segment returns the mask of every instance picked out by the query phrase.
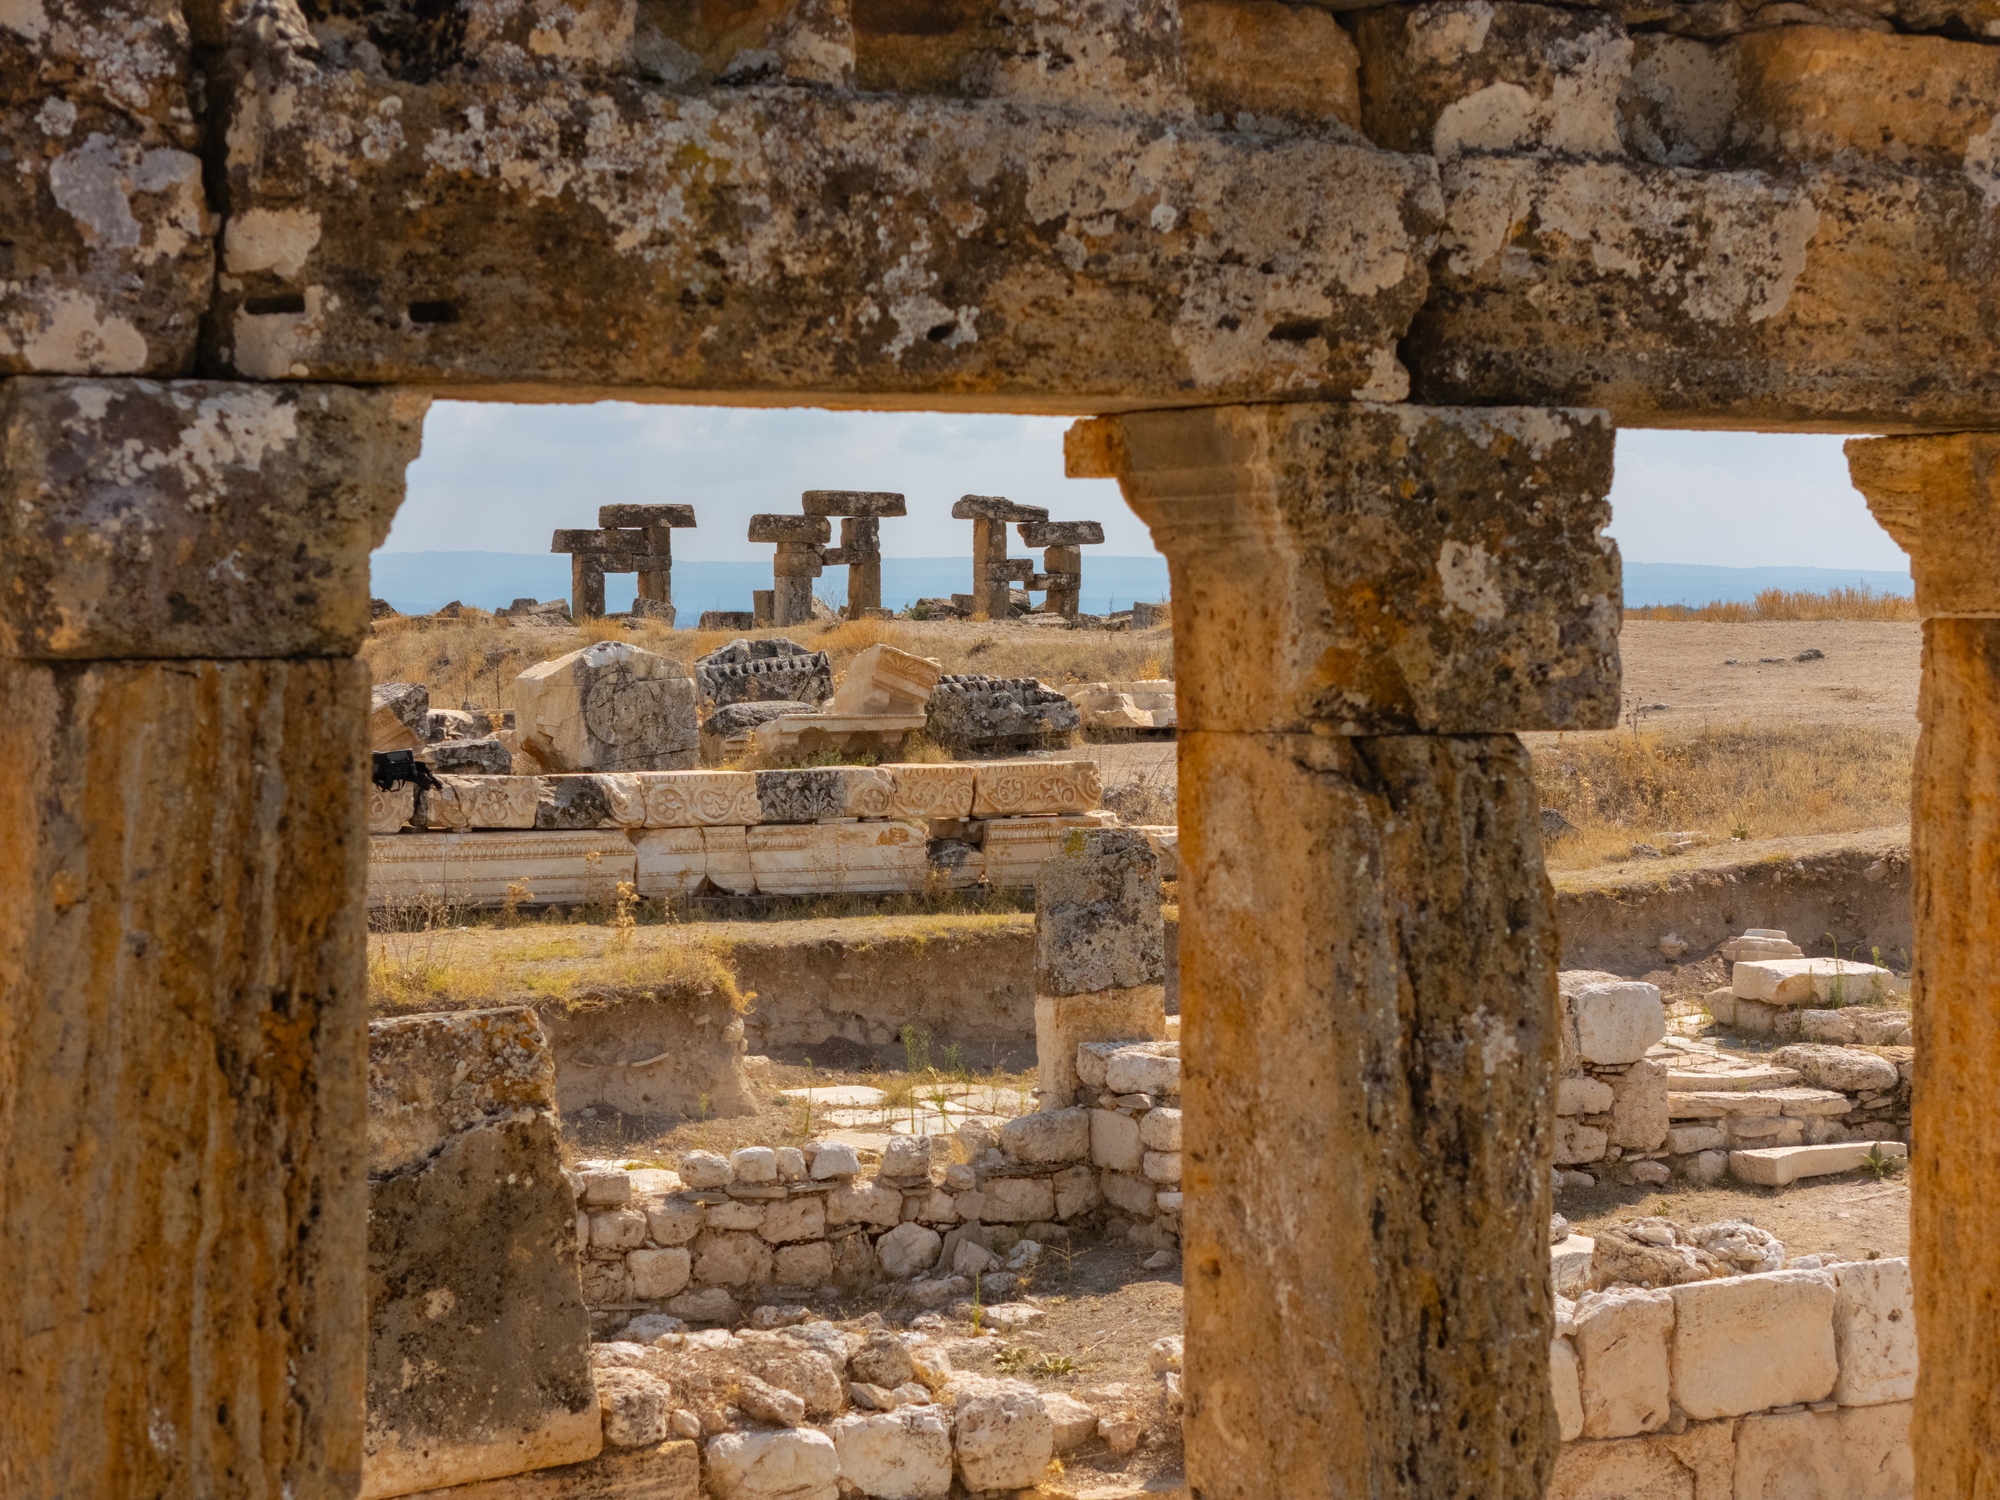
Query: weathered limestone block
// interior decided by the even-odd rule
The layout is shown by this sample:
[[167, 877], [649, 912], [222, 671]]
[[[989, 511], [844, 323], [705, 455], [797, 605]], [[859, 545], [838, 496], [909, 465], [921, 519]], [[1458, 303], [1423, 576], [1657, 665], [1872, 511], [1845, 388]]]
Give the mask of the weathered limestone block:
[[510, 887], [519, 886], [521, 903], [608, 903], [615, 899], [617, 883], [636, 879], [636, 853], [625, 833], [614, 830], [559, 832], [537, 830], [401, 835], [371, 838], [366, 851], [367, 899], [371, 907], [436, 900], [467, 906], [500, 906], [508, 897]]
[[[2000, 400], [2000, 360], [1979, 330], [1993, 317], [1986, 278], [1984, 167], [1927, 173], [1862, 162], [1788, 163], [1783, 171], [1701, 171], [1629, 161], [1467, 155], [1442, 165], [1448, 216], [1427, 299], [1404, 344], [1416, 399], [1434, 403], [1532, 400], [1606, 408], [1620, 425], [1949, 427], [1989, 423]], [[1600, 336], [1609, 318], [1618, 324], [1615, 341]], [[1954, 371], [1949, 383], [1933, 378], [1940, 365]]]
[[591, 1460], [499, 1479], [421, 1492], [412, 1500], [701, 1500], [700, 1451], [693, 1441], [674, 1439], [649, 1447], [606, 1450]]
[[367, 671], [354, 662], [0, 663], [0, 960], [0, 1254], [9, 1290], [0, 1300], [0, 1487], [19, 1495], [275, 1495], [344, 1500], [360, 1473], [366, 1260], [363, 840]]
[[[20, 25], [0, 26], [0, 136], [16, 146], [8, 170], [0, 176], [0, 222], [9, 226], [10, 268], [0, 287], [0, 374], [175, 375], [190, 368], [215, 268], [215, 251], [192, 118], [186, 104], [187, 38], [176, 10], [58, 5], [19, 12]], [[50, 67], [49, 50], [69, 54]]]
[[371, 784], [368, 789], [367, 826], [370, 834], [390, 834], [401, 832], [415, 814], [416, 800], [416, 787], [406, 784], [385, 791]]
[[[1105, 95], [1085, 87], [1085, 110], [1040, 103], [840, 96], [759, 86], [678, 98], [628, 81], [567, 78], [400, 83], [278, 51], [215, 91], [226, 95], [231, 214], [261, 213], [288, 227], [287, 253], [221, 281], [209, 357], [243, 375], [457, 384], [517, 381], [715, 390], [979, 393], [987, 406], [1242, 399], [1276, 390], [1396, 399], [1404, 388], [1395, 342], [1420, 299], [1440, 207], [1433, 163], [1318, 136], [1283, 138], [1102, 113]], [[382, 206], [422, 198], [429, 219], [424, 236], [383, 235]], [[543, 246], [559, 238], [568, 250], [564, 277], [540, 275]], [[1033, 237], [981, 231], [1024, 211], [1041, 227]], [[1065, 90], [1091, 71], [1062, 61]]]
[[1854, 1003], [1883, 999], [1896, 978], [1891, 971], [1869, 964], [1826, 958], [1744, 960], [1731, 965], [1731, 988], [1736, 997], [1776, 1005], [1802, 1005], [1814, 1000]]
[[696, 762], [699, 742], [694, 681], [675, 663], [623, 641], [602, 641], [527, 669], [514, 680], [519, 746], [552, 772], [691, 770]]
[[1733, 1500], [1736, 1423], [1700, 1423], [1677, 1435], [1655, 1432], [1642, 1438], [1566, 1443], [1559, 1452], [1546, 1500], [1600, 1500], [1609, 1495], [1631, 1500]]
[[369, 1030], [368, 1389], [361, 1494], [367, 1500], [578, 1461], [597, 1454], [603, 1437], [589, 1358], [589, 1322], [578, 1277], [575, 1211], [562, 1171], [549, 1048], [531, 1009], [512, 1008], [374, 1022]]
[[891, 1413], [853, 1414], [833, 1422], [829, 1431], [838, 1452], [841, 1477], [867, 1495], [888, 1500], [933, 1500], [946, 1494], [950, 1486], [952, 1466], [951, 1425], [944, 1407], [925, 1404], [905, 1407]]
[[1857, 1407], [1909, 1401], [1915, 1394], [1918, 1354], [1913, 1292], [1908, 1258], [1887, 1258], [1874, 1261], [1844, 1263], [1833, 1268], [1836, 1292], [1833, 1320], [1839, 1370], [1833, 1396], [1842, 1406]]
[[726, 1432], [707, 1441], [704, 1451], [707, 1486], [719, 1500], [837, 1500], [840, 1466], [835, 1444], [826, 1434], [809, 1428], [786, 1428], [773, 1431]]
[[926, 711], [925, 732], [935, 743], [959, 751], [1067, 745], [1069, 732], [1077, 728], [1080, 721], [1074, 706], [1061, 693], [1032, 679], [1007, 679], [975, 675], [952, 674], [941, 678]]
[[1651, 1151], [1660, 1149], [1666, 1145], [1669, 1122], [1666, 1069], [1661, 1065], [1643, 1057], [1631, 1064], [1625, 1075], [1613, 1084], [1614, 1100], [1609, 1136], [1610, 1143], [1627, 1149]]
[[701, 829], [706, 877], [720, 890], [734, 894], [749, 894], [755, 891], [756, 883], [750, 862], [746, 827], [705, 827]]
[[799, 769], [746, 773], [754, 775], [760, 820], [763, 824], [805, 824], [847, 818], [883, 818], [889, 816], [895, 800], [894, 778], [880, 768], [856, 766], [824, 766]]
[[424, 743], [429, 704], [428, 689], [421, 684], [389, 683], [375, 685], [371, 690], [371, 709], [368, 728], [371, 752], [383, 752], [419, 749]]
[[631, 835], [636, 857], [636, 886], [640, 896], [683, 896], [698, 893], [706, 881], [707, 861], [703, 828], [652, 828]]
[[368, 553], [382, 542], [403, 492], [403, 469], [416, 454], [427, 397], [333, 387], [263, 387], [229, 383], [23, 379], [0, 382], [0, 654], [41, 658], [350, 656], [368, 635]]
[[1370, 139], [1390, 149], [1432, 154], [1444, 161], [1468, 152], [1552, 151], [1574, 156], [1623, 157], [1618, 100], [1630, 69], [1633, 47], [1619, 18], [1604, 11], [1482, 0], [1451, 0], [1441, 5], [1387, 7], [1363, 13], [1356, 30], [1365, 64], [1361, 127]]
[[753, 641], [740, 640], [696, 660], [695, 673], [701, 696], [721, 707], [750, 702], [779, 702], [817, 705], [833, 694], [830, 663], [824, 651], [811, 651], [783, 638]]
[[638, 1117], [697, 1114], [705, 1097], [708, 1115], [725, 1118], [757, 1112], [742, 1062], [744, 1047], [742, 1017], [733, 1010], [730, 996], [713, 989], [707, 993], [668, 993], [658, 1000], [632, 992], [610, 1000], [586, 1000], [546, 1006], [542, 1022], [557, 1060], [554, 1088], [558, 1109], [568, 1113], [595, 1106]]
[[[1091, 994], [1163, 984], [1165, 960], [1158, 859], [1144, 835], [1125, 829], [1074, 830], [1066, 836], [1060, 849], [1041, 870], [1036, 883], [1036, 993], [1051, 996]], [[1073, 1060], [1076, 1042], [1111, 1038], [1076, 1037], [1062, 1050]]]
[[1538, 804], [1525, 751], [1510, 737], [1374, 739], [1194, 731], [1181, 738], [1183, 911], [1228, 915], [1181, 926], [1181, 993], [1202, 998], [1183, 1013], [1187, 1305], [1188, 1481], [1212, 1500], [1466, 1494], [1524, 1500], [1542, 1493], [1558, 1442], [1549, 1378], [1548, 1214], [1556, 1033], [1554, 904], [1539, 860]]
[[971, 765], [889, 763], [878, 767], [893, 779], [895, 790], [888, 817], [916, 819], [959, 819], [971, 816], [975, 787], [976, 767]]
[[1844, 446], [1854, 483], [1865, 495], [1873, 515], [1909, 555], [1918, 609], [1925, 619], [2000, 616], [2000, 581], [1980, 562], [2000, 544], [2000, 495], [1995, 472], [2000, 456], [2000, 434], [1962, 433], [1935, 437], [1853, 440]]
[[619, 780], [632, 782], [644, 799], [637, 825], [653, 829], [681, 829], [712, 825], [747, 826], [761, 821], [757, 779], [753, 773], [713, 771], [630, 772]]
[[1360, 57], [1349, 34], [1326, 11], [1265, 0], [1184, 0], [1180, 8], [1188, 90], [1199, 108], [1232, 119], [1244, 113], [1307, 120], [1332, 119], [1361, 128]]
[[1036, 1392], [1025, 1384], [992, 1382], [958, 1400], [953, 1435], [958, 1474], [969, 1491], [1008, 1490], [1039, 1484], [1054, 1450], [1053, 1423]]
[[529, 829], [535, 826], [540, 787], [540, 778], [507, 776], [441, 776], [442, 789], [427, 789], [422, 800], [429, 828], [456, 831]]
[[[1611, 726], [1617, 720], [1619, 579], [1616, 547], [1604, 537], [1613, 434], [1603, 413], [1499, 408], [1481, 410], [1296, 404], [1137, 414], [1077, 424], [1068, 434], [1068, 471], [1073, 477], [1114, 476], [1170, 561], [1176, 607], [1202, 627], [1176, 643], [1177, 700], [1183, 729], [1304, 729], [1317, 720], [1344, 735]], [[1235, 666], [1252, 659], [1268, 665], [1253, 675]]]
[[1797, 1269], [1703, 1281], [1671, 1288], [1675, 1317], [1672, 1357], [1674, 1401], [1696, 1420], [1735, 1415], [1793, 1403], [1825, 1400], [1832, 1392], [1838, 1371], [1833, 1326], [1835, 1288], [1830, 1272]]
[[1563, 997], [1566, 1019], [1574, 1022], [1579, 1057], [1589, 1063], [1614, 1066], [1633, 1063], [1643, 1058], [1647, 1049], [1665, 1035], [1664, 1011], [1658, 987], [1641, 982], [1586, 983]]
[[1622, 1437], [1656, 1430], [1669, 1416], [1670, 1380], [1669, 1352], [1674, 1336], [1675, 1308], [1670, 1294], [1664, 1290], [1619, 1289], [1587, 1292], [1577, 1303], [1574, 1334], [1580, 1366], [1583, 1435], [1592, 1438]]
[[878, 820], [866, 822], [813, 825], [760, 825], [747, 830], [746, 838], [750, 869], [760, 893], [807, 894], [838, 892], [916, 891], [924, 887], [928, 830], [913, 821]]
[[975, 818], [1010, 818], [1032, 815], [1081, 813], [1098, 807], [1102, 793], [1101, 771], [1094, 760], [985, 762], [977, 766], [972, 814]]
[[880, 643], [860, 653], [850, 665], [840, 685], [826, 704], [825, 713], [837, 716], [891, 715], [896, 716], [921, 715], [942, 670], [934, 659], [919, 657]]

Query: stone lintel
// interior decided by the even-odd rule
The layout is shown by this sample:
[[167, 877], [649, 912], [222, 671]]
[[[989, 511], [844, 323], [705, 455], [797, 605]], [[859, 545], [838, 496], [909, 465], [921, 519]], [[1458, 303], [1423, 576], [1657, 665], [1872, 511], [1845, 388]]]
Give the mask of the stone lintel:
[[403, 494], [404, 468], [417, 454], [427, 396], [329, 386], [25, 376], [0, 383], [0, 655], [34, 658], [266, 658], [352, 655], [369, 634], [368, 555], [384, 538]]
[[553, 532], [550, 552], [555, 553], [629, 555], [645, 556], [654, 552], [654, 540], [648, 530], [603, 528], [599, 529], [557, 529]]
[[637, 527], [644, 528], [695, 528], [697, 524], [695, 509], [691, 504], [662, 503], [658, 504], [614, 504], [601, 506], [598, 513], [600, 527], [609, 528]]
[[803, 511], [808, 515], [850, 518], [893, 518], [906, 516], [906, 498], [902, 493], [837, 490], [809, 490], [802, 493]]
[[1071, 477], [1115, 475], [1172, 567], [1175, 600], [1185, 600], [1202, 627], [1178, 645], [1181, 725], [1213, 730], [1310, 729], [1353, 735], [1615, 727], [1619, 706], [1620, 569], [1615, 545], [1604, 536], [1614, 434], [1602, 411], [1299, 404], [1160, 412], [1096, 419], [1072, 427], [1067, 449]]
[[1844, 446], [1854, 485], [1866, 496], [1871, 512], [1910, 557], [1918, 609], [1924, 617], [2000, 617], [2000, 466], [2000, 433], [1965, 433], [1849, 440]]
[[1047, 508], [1019, 504], [1004, 497], [966, 494], [952, 506], [951, 515], [954, 519], [1008, 523], [1021, 522], [1045, 522], [1048, 518]]
[[1043, 521], [1020, 524], [1018, 531], [1024, 544], [1033, 548], [1103, 544], [1104, 536], [1102, 524], [1095, 521], [1075, 521], [1063, 522]]
[[830, 522], [822, 516], [760, 513], [751, 516], [746, 539], [752, 542], [769, 544], [826, 543], [831, 539], [832, 531]]

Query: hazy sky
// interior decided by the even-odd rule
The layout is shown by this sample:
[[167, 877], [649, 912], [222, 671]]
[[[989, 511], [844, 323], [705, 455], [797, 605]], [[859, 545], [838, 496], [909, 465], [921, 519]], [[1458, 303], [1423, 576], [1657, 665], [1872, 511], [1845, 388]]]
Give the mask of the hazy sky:
[[[971, 524], [949, 519], [950, 505], [963, 493], [997, 494], [1047, 508], [1055, 519], [1097, 519], [1105, 525], [1107, 555], [1150, 552], [1150, 538], [1111, 482], [1063, 478], [1063, 418], [705, 408], [608, 403], [586, 406], [438, 403], [427, 417], [422, 457], [409, 470], [409, 491], [386, 550], [545, 552], [554, 527], [592, 527], [600, 503], [670, 501], [696, 504], [701, 525], [675, 537], [675, 555], [687, 559], [768, 559], [770, 549], [748, 543], [744, 532], [754, 511], [797, 512], [804, 488], [898, 489], [908, 495], [910, 516], [882, 524], [884, 554], [909, 557], [970, 555]], [[1901, 569], [1906, 559], [1874, 522], [1848, 480], [1838, 437], [1626, 431], [1618, 439], [1612, 530], [1628, 560], [1655, 562]]]

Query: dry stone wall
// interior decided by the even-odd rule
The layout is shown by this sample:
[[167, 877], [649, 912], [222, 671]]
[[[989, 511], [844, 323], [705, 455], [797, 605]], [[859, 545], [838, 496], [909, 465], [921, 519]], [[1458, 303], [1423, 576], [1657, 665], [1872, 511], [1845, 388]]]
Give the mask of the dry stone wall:
[[968, 1125], [951, 1134], [892, 1134], [871, 1175], [854, 1147], [835, 1141], [686, 1155], [676, 1171], [587, 1164], [573, 1173], [583, 1294], [600, 1326], [635, 1313], [658, 1313], [688, 1322], [731, 1322], [758, 1305], [817, 1301], [834, 1289], [850, 1291], [892, 1280], [915, 1306], [945, 1307], [972, 1299], [975, 1277], [987, 1302], [1006, 1301], [1047, 1245], [1114, 1229], [1128, 1240], [1160, 1249], [1178, 1244], [1182, 1201], [1178, 1043], [1084, 1043], [1076, 1059], [1093, 1104]]
[[1547, 1494], [1565, 1500], [1603, 1500], [1632, 1495], [1801, 1496], [1816, 1500], [1893, 1500], [1914, 1494], [1914, 1460], [1909, 1433], [1919, 1356], [1909, 1263], [1901, 1259], [1829, 1263], [1811, 1265], [1664, 1287], [1618, 1286], [1556, 1301], [1556, 1335], [1551, 1346], [1551, 1378], [1564, 1441]]

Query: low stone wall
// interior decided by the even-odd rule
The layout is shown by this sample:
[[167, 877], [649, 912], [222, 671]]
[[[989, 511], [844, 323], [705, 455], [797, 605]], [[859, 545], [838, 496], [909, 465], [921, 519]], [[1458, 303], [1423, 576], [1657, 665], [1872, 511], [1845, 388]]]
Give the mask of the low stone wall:
[[1563, 1441], [1549, 1500], [1618, 1500], [1638, 1496], [1732, 1497], [1736, 1500], [1893, 1500], [1913, 1494], [1914, 1472], [1908, 1430], [1917, 1366], [1913, 1297], [1907, 1261], [1883, 1259], [1704, 1280], [1666, 1288], [1617, 1287], [1569, 1301], [1559, 1297], [1550, 1372]]
[[1683, 859], [1637, 860], [1605, 868], [1561, 873], [1554, 877], [1563, 966], [1641, 976], [1664, 966], [1663, 938], [1679, 939], [1668, 948], [1697, 955], [1710, 953], [1745, 927], [1760, 925], [1812, 936], [1809, 948], [1838, 942], [1842, 954], [1879, 948], [1885, 956], [1914, 952], [1909, 829], [1905, 826], [1852, 833], [1744, 843]]
[[1090, 1230], [1165, 1249], [1179, 1242], [1181, 1177], [1178, 1043], [1135, 1044], [1090, 1043], [1079, 1048], [1079, 1072], [1099, 1093], [1095, 1106], [1034, 1113], [991, 1126], [971, 1121], [953, 1134], [891, 1136], [872, 1175], [849, 1144], [813, 1141], [796, 1148], [744, 1148], [727, 1157], [698, 1151], [683, 1158], [678, 1172], [595, 1165], [573, 1173], [584, 1296], [599, 1327], [636, 1313], [659, 1313], [690, 1322], [731, 1322], [755, 1305], [815, 1300], [822, 1291], [905, 1281], [904, 1297], [921, 1306], [971, 1298], [977, 1277], [988, 1300], [1003, 1300], [1046, 1245]]
[[[1677, 1176], [1701, 1184], [1728, 1174], [1761, 1185], [1779, 1185], [1805, 1175], [1851, 1170], [1875, 1146], [1897, 1155], [1909, 1135], [1913, 1049], [1903, 1046], [1858, 1047], [1809, 1042], [1754, 1056], [1726, 1051], [1711, 1040], [1667, 1035], [1658, 988], [1603, 972], [1565, 971], [1559, 976], [1562, 1044], [1554, 1157], [1561, 1186], [1566, 1168], [1648, 1185], [1663, 1185]], [[1857, 1007], [1843, 1010], [1800, 1009], [1799, 1031], [1845, 1039], [1906, 1034], [1909, 1013]], [[1844, 1146], [1846, 1153], [1800, 1154], [1806, 1149]], [[1798, 960], [1801, 966], [1829, 964], [1828, 960]]]
[[1070, 830], [1114, 821], [1097, 809], [1102, 790], [1095, 762], [1046, 760], [968, 764], [825, 767], [765, 772], [681, 771], [533, 776], [444, 776], [437, 790], [371, 788], [368, 887], [370, 905], [442, 902], [466, 906], [608, 903], [627, 881], [641, 897], [919, 892], [937, 885], [1027, 888]]

